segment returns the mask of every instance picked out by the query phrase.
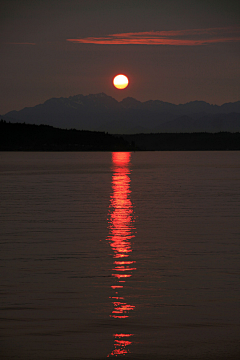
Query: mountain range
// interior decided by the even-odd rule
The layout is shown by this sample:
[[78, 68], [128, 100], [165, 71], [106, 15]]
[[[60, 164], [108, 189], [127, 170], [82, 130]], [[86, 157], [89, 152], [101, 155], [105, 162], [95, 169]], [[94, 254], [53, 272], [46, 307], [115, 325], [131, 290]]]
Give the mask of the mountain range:
[[5, 121], [39, 125], [43, 124], [66, 129], [72, 129], [96, 131], [102, 131], [114, 134], [158, 133], [219, 132], [223, 131], [232, 132], [240, 132], [240, 101], [230, 103], [226, 103], [220, 106], [216, 105], [212, 105], [203, 101], [194, 101], [178, 105], [158, 100], [151, 100], [142, 102], [130, 97], [126, 98], [119, 102], [114, 98], [103, 93], [100, 94], [80, 95], [71, 96], [67, 98], [52, 98], [41, 104], [31, 107], [27, 107], [19, 111], [11, 111], [0, 117]]

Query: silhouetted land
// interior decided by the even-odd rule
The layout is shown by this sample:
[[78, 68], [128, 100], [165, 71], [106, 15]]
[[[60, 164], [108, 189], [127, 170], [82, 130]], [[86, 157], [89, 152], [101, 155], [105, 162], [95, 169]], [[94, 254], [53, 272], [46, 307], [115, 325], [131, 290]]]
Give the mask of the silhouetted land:
[[12, 123], [0, 120], [0, 151], [170, 151], [213, 150], [240, 150], [240, 133], [218, 132], [220, 133], [169, 133], [122, 135], [113, 135], [103, 132], [86, 131], [71, 129], [61, 129], [46, 125], [36, 125], [17, 123]]
[[211, 133], [224, 132], [240, 132], [240, 101], [232, 103], [226, 103], [220, 106], [216, 105], [212, 105], [203, 101], [194, 101], [184, 104], [177, 105], [157, 100], [151, 100], [142, 102], [130, 97], [126, 98], [119, 102], [114, 98], [103, 93], [98, 94], [90, 94], [85, 96], [80, 94], [66, 98], [53, 98], [46, 101], [33, 107], [27, 107], [18, 111], [11, 111], [0, 117], [6, 121], [38, 125], [42, 124], [64, 129], [71, 129], [95, 131], [107, 132], [113, 134], [166, 133], [182, 133], [205, 132]]
[[162, 133], [126, 135], [122, 135], [123, 139], [134, 145], [143, 151], [197, 151], [201, 150], [202, 151], [213, 150], [217, 151], [224, 150], [240, 150], [240, 132], [232, 133], [228, 132], [208, 133], [202, 133]]
[[85, 131], [70, 129], [61, 129], [46, 125], [38, 125], [15, 123], [8, 123], [2, 120], [0, 122], [0, 150], [3, 151], [124, 151], [129, 150], [128, 142], [121, 137], [117, 137], [103, 132]]

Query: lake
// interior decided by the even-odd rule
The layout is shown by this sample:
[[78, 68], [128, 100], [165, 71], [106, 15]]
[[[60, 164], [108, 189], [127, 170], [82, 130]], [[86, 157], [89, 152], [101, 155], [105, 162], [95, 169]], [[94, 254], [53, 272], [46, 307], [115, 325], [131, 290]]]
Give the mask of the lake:
[[0, 152], [0, 210], [1, 214], [0, 263], [1, 274], [0, 279], [0, 357], [4, 360], [69, 360], [121, 358], [128, 359], [238, 359], [240, 355], [239, 335], [240, 331], [239, 295], [240, 231], [240, 152], [176, 152]]

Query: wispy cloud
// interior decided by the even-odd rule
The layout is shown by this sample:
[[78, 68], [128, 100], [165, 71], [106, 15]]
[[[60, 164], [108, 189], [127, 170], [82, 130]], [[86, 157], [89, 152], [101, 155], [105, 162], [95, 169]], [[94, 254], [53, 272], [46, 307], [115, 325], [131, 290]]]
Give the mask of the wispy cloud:
[[240, 41], [240, 27], [230, 27], [226, 28], [219, 28], [197, 29], [170, 31], [154, 31], [144, 32], [111, 34], [103, 37], [92, 37], [72, 39], [67, 39], [67, 41], [74, 43], [86, 44], [121, 45], [171, 45], [178, 46], [182, 45], [189, 46], [204, 45], [218, 43], [233, 42]]
[[36, 43], [22, 42], [8, 42], [4, 44], [13, 45], [36, 45]]

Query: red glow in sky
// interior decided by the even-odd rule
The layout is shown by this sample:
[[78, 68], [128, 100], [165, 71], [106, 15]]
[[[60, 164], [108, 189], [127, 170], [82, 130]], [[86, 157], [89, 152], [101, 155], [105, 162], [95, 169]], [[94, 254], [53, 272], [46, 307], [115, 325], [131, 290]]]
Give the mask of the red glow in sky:
[[[1, 0], [0, 64], [3, 74], [0, 84], [1, 97], [0, 114], [4, 116], [7, 112], [41, 104], [52, 98], [67, 97], [80, 94], [86, 95], [104, 93], [120, 101], [125, 97], [132, 97], [140, 101], [159, 100], [176, 104], [199, 100], [218, 105], [229, 102], [239, 101], [239, 46], [240, 38], [239, 15], [239, 1], [164, 0], [160, 1], [130, 1], [94, 0], [84, 1], [50, 0], [46, 1], [32, 0], [17, 1]], [[124, 91], [117, 91], [112, 85], [112, 77], [121, 71], [131, 76], [131, 85]]]

